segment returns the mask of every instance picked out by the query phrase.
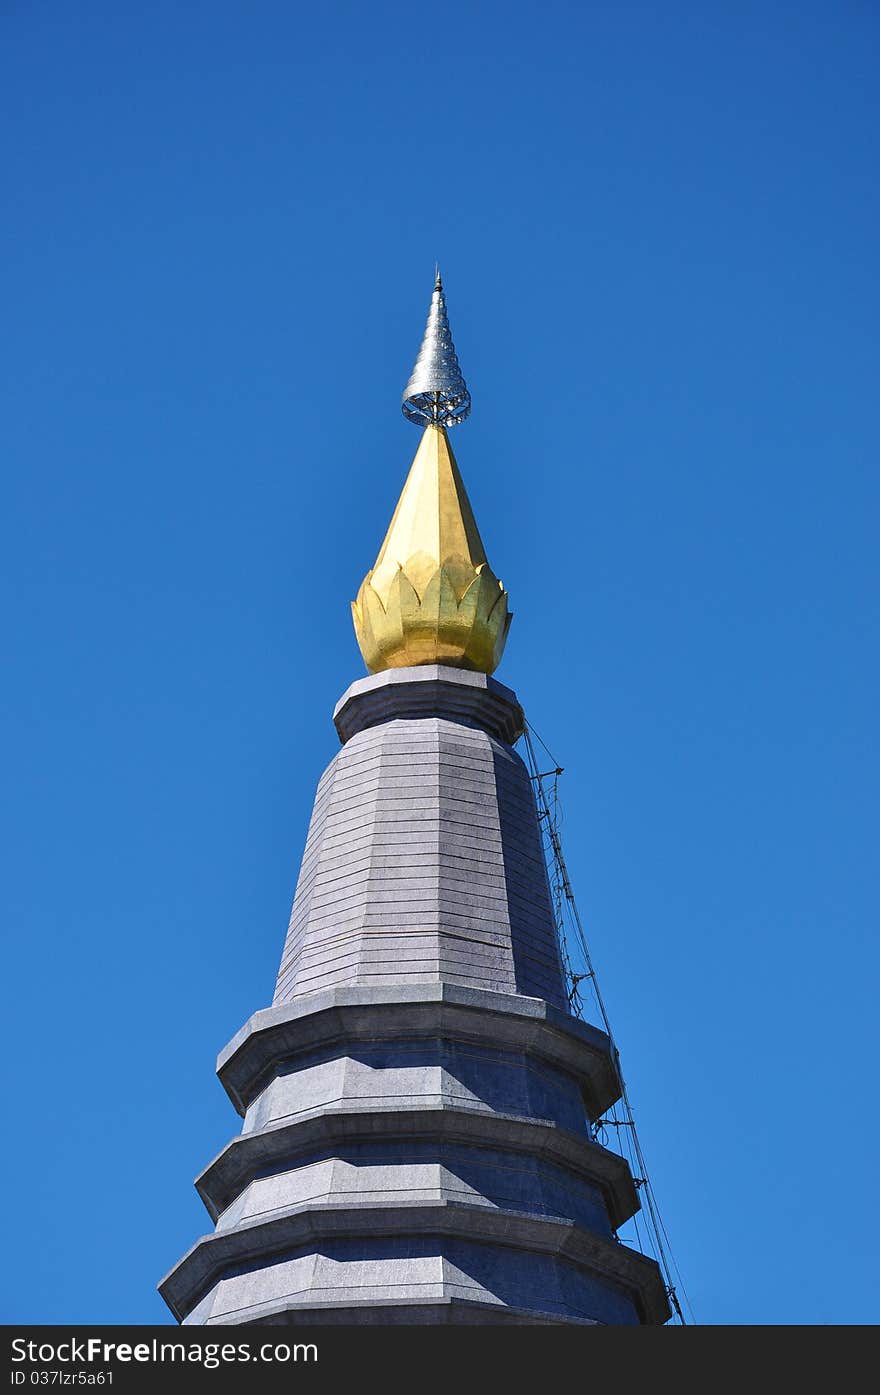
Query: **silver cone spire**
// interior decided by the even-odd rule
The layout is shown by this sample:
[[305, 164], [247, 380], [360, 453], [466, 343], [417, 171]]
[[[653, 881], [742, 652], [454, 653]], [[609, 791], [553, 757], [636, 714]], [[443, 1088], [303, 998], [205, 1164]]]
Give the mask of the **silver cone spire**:
[[444, 426], [459, 424], [469, 415], [471, 406], [470, 394], [461, 372], [450, 331], [441, 277], [438, 269], [425, 331], [420, 351], [402, 399], [402, 410], [407, 419], [419, 425], [434, 423]]

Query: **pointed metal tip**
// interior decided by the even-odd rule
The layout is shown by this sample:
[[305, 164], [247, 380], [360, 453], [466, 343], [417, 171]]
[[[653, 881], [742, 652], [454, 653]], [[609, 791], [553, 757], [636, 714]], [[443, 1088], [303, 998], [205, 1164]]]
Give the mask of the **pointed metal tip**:
[[402, 410], [407, 419], [419, 425], [451, 426], [462, 422], [470, 413], [471, 399], [457, 359], [449, 325], [439, 265], [435, 263], [435, 283], [425, 331], [419, 355], [402, 398]]

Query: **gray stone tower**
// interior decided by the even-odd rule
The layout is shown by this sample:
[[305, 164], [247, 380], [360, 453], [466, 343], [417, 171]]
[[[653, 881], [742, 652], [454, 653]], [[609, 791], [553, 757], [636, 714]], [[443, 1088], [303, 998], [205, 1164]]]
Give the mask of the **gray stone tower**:
[[490, 570], [446, 432], [471, 405], [451, 344], [439, 276], [425, 342], [403, 407], [425, 432], [383, 547], [354, 604], [355, 629], [371, 675], [351, 685], [333, 718], [342, 746], [319, 783], [272, 1007], [256, 1012], [221, 1054], [217, 1073], [245, 1125], [195, 1183], [215, 1224], [163, 1280], [159, 1289], [177, 1319], [186, 1323], [475, 1323], [658, 1324], [669, 1318], [665, 1286], [655, 1263], [617, 1241], [616, 1230], [640, 1205], [627, 1163], [591, 1140], [589, 1126], [621, 1093], [608, 1037], [570, 1014], [532, 786], [515, 746], [524, 718], [514, 693], [491, 677], [509, 627], [506, 592]]

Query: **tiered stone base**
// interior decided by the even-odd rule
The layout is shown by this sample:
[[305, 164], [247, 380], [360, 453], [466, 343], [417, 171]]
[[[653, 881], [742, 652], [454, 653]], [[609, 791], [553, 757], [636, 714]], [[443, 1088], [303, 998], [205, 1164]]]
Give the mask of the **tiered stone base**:
[[599, 1117], [620, 1093], [607, 1037], [569, 1014], [529, 773], [512, 747], [523, 726], [515, 695], [486, 675], [428, 666], [382, 674], [352, 686], [334, 715], [343, 746], [320, 783], [273, 1006], [256, 1014], [221, 1056], [218, 1074], [244, 1121], [242, 1134], [227, 1146], [196, 1182], [217, 1229], [197, 1242], [159, 1286], [174, 1315], [184, 1323], [440, 1322], [662, 1323], [670, 1316], [658, 1266], [617, 1242], [615, 1231], [639, 1206], [627, 1163], [591, 1141], [587, 1121]]
[[669, 1313], [657, 1266], [618, 1243], [613, 1231], [639, 1207], [625, 1160], [590, 1141], [584, 1119], [607, 1108], [618, 1093], [605, 1035], [536, 999], [437, 985], [393, 993], [386, 989], [336, 989], [257, 1013], [221, 1056], [219, 1075], [245, 1119], [244, 1130], [207, 1168], [196, 1184], [218, 1227], [198, 1242], [159, 1287], [176, 1316], [186, 1322], [593, 1322], [623, 1324], [665, 1321]]

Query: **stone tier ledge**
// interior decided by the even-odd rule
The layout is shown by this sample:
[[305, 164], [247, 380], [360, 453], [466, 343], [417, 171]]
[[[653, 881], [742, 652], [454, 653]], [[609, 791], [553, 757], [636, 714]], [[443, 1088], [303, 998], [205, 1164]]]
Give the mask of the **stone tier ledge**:
[[463, 1108], [426, 1106], [421, 1108], [319, 1109], [233, 1139], [198, 1176], [195, 1186], [214, 1222], [257, 1175], [289, 1168], [301, 1157], [353, 1144], [400, 1141], [402, 1165], [407, 1162], [405, 1146], [414, 1142], [438, 1142], [522, 1154], [550, 1162], [596, 1186], [603, 1196], [612, 1226], [617, 1229], [641, 1208], [629, 1167], [623, 1157], [550, 1121]]
[[607, 1034], [540, 999], [440, 983], [420, 985], [333, 988], [321, 990], [255, 1013], [221, 1053], [217, 1063], [217, 1074], [240, 1116], [271, 1079], [274, 1069], [300, 1054], [360, 1041], [378, 1042], [417, 1037], [439, 1037], [534, 1055], [573, 1075], [581, 1085], [586, 1113], [591, 1120], [598, 1118], [620, 1097], [620, 1084]]
[[325, 1326], [500, 1325], [552, 1326], [562, 1328], [603, 1326], [597, 1319], [568, 1315], [550, 1314], [502, 1303], [452, 1297], [442, 1298], [413, 1298], [405, 1302], [395, 1299], [372, 1299], [369, 1305], [352, 1305], [347, 1303], [313, 1302], [291, 1307], [289, 1301], [265, 1303], [204, 1320], [204, 1326]]
[[409, 719], [436, 716], [480, 727], [508, 745], [513, 745], [524, 731], [524, 714], [514, 692], [488, 675], [444, 665], [426, 665], [388, 670], [355, 682], [346, 691], [336, 705], [333, 718], [340, 740], [344, 744], [359, 732], [393, 719]]
[[663, 1324], [671, 1317], [665, 1288], [657, 1263], [618, 1242], [600, 1237], [569, 1221], [445, 1201], [441, 1203], [382, 1206], [352, 1203], [343, 1206], [309, 1204], [278, 1216], [200, 1238], [159, 1285], [159, 1291], [179, 1322], [230, 1269], [239, 1269], [331, 1240], [366, 1239], [380, 1241], [392, 1236], [438, 1236], [553, 1256], [592, 1274], [600, 1283], [612, 1285], [632, 1298], [645, 1325]]

